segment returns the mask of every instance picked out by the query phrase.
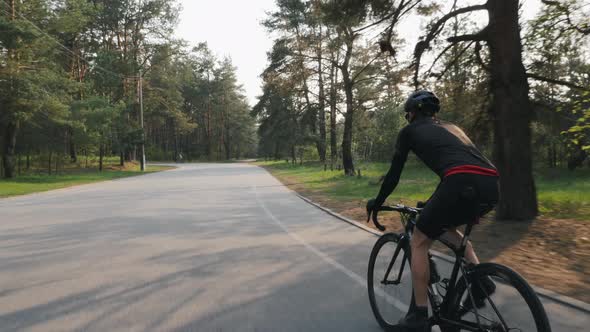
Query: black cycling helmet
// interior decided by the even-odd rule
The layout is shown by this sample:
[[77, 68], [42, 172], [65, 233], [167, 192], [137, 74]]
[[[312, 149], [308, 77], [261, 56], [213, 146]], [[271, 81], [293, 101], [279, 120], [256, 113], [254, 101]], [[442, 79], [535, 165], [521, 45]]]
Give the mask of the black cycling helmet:
[[410, 95], [405, 103], [404, 108], [404, 112], [412, 112], [431, 113], [433, 114], [439, 112], [440, 108], [440, 102], [437, 96], [432, 92], [425, 90], [419, 90], [414, 92]]

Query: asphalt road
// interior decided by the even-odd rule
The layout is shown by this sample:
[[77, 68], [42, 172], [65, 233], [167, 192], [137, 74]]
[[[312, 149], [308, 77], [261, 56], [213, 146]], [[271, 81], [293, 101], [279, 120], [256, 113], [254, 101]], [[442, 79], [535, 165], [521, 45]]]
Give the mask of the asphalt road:
[[[185, 164], [176, 170], [15, 198], [0, 200], [0, 331], [359, 331], [380, 331], [369, 306], [365, 279], [368, 256], [375, 241], [375, 236], [332, 217], [304, 202], [261, 168], [244, 164]], [[585, 331], [590, 324], [590, 316], [558, 304], [546, 302], [554, 332]]]

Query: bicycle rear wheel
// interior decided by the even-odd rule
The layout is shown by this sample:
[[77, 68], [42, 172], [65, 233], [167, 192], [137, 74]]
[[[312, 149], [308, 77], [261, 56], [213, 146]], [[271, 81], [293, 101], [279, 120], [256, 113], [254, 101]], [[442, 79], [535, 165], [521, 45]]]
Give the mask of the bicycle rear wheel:
[[[468, 277], [463, 276], [458, 283], [455, 295], [451, 304], [455, 310], [453, 320], [460, 321], [471, 326], [480, 326], [481, 330], [496, 332], [552, 332], [545, 310], [536, 293], [519, 274], [507, 267], [497, 264], [485, 263], [477, 266], [472, 270]], [[482, 284], [483, 278], [490, 278], [494, 283], [496, 287], [495, 291], [490, 294]], [[482, 308], [475, 308], [474, 295], [478, 292], [483, 295]], [[445, 328], [444, 331], [468, 331], [468, 329], [456, 328]], [[468, 291], [467, 278], [472, 285], [471, 292]]]
[[408, 241], [399, 234], [388, 233], [380, 237], [374, 246], [371, 253], [369, 261], [367, 278], [369, 298], [372, 310], [379, 324], [383, 329], [387, 330], [397, 323], [400, 317], [408, 311], [412, 293], [411, 271], [409, 261], [409, 248]]

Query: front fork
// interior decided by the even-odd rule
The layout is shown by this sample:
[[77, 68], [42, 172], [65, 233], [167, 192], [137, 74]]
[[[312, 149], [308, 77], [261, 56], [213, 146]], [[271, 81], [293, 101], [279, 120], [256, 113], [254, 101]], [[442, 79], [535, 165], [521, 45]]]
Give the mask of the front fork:
[[[406, 263], [410, 264], [411, 254], [409, 243], [409, 237], [406, 235], [402, 235], [398, 242], [398, 245], [381, 283], [385, 285], [391, 285], [389, 284], [397, 285], [400, 283]], [[429, 252], [429, 265], [430, 277], [429, 284], [432, 285], [440, 281], [440, 276], [431, 254]], [[404, 255], [402, 258], [402, 263], [396, 279], [392, 281], [388, 280], [389, 275], [398, 256], [402, 248], [404, 248]], [[440, 299], [441, 297], [438, 293], [436, 287], [432, 287], [429, 293], [430, 301], [437, 310], [440, 305]], [[413, 312], [416, 308], [414, 292], [412, 291], [410, 306], [408, 312]]]
[[[389, 284], [397, 285], [401, 282], [401, 278], [405, 267], [406, 261], [408, 261], [409, 241], [406, 235], [402, 235], [399, 240], [394, 254], [389, 264], [386, 272], [381, 283], [385, 285], [391, 285]], [[400, 269], [396, 280], [390, 281], [388, 279], [389, 275], [398, 256], [402, 248], [404, 249], [404, 255], [402, 258], [402, 264]]]

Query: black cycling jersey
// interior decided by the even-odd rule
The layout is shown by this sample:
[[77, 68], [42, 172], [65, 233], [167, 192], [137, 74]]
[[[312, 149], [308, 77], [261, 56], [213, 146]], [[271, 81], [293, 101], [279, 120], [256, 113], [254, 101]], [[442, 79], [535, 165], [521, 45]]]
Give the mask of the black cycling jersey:
[[494, 170], [494, 165], [486, 158], [482, 154], [460, 128], [453, 124], [432, 118], [421, 118], [415, 120], [401, 130], [397, 138], [396, 147], [391, 166], [384, 180], [379, 193], [375, 201], [375, 206], [381, 206], [397, 185], [409, 151], [413, 151], [424, 163], [442, 179], [446, 171], [457, 166], [472, 165]]

